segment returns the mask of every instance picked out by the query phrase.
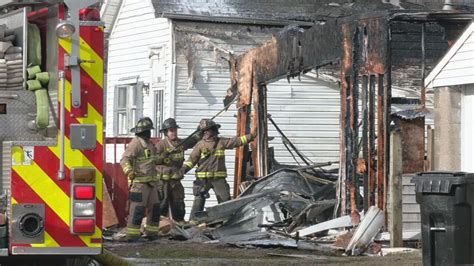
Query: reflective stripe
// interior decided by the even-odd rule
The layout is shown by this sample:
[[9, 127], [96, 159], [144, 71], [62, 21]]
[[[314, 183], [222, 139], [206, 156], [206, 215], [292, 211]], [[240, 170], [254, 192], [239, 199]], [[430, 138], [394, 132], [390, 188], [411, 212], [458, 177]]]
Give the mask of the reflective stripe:
[[247, 137], [245, 136], [241, 136], [240, 139], [242, 143], [242, 145], [246, 145], [248, 142]]
[[123, 172], [126, 173], [130, 172], [131, 170], [132, 172], [132, 167], [128, 164], [126, 164], [123, 168]]
[[188, 161], [187, 160], [186, 162], [182, 163], [190, 169], [194, 167], [192, 166], [194, 166], [192, 162]]
[[145, 229], [146, 231], [153, 232], [159, 232], [159, 227], [155, 226], [147, 225]]
[[127, 235], [139, 236], [141, 234], [140, 229], [141, 228], [132, 228], [128, 227], [127, 230]]
[[214, 156], [219, 157], [225, 156], [225, 150], [217, 150], [214, 152]]
[[165, 174], [158, 174], [157, 176], [159, 180], [167, 180], [171, 177], [169, 175]]
[[199, 179], [205, 179], [222, 178], [226, 178], [227, 176], [227, 172], [225, 171], [218, 171], [214, 172], [196, 172], [196, 177]]
[[183, 178], [181, 177], [176, 174], [171, 175], [165, 174], [160, 174], [162, 175], [158, 175], [158, 178], [161, 180], [166, 180], [164, 181], [168, 180], [181, 179]]
[[135, 160], [137, 161], [135, 162], [142, 163], [152, 162], [158, 158], [159, 158], [158, 156], [154, 156], [146, 157], [142, 156], [144, 157], [139, 157]]
[[[216, 157], [221, 157], [225, 156], [225, 150], [216, 150], [211, 154], [214, 155]], [[209, 155], [210, 153], [206, 151], [200, 153], [202, 154], [200, 155], [201, 159], [206, 159]]]
[[157, 181], [158, 181], [158, 178], [154, 176], [141, 176], [139, 177], [135, 177], [133, 180], [133, 182], [142, 183]]
[[173, 154], [170, 156], [174, 159], [183, 159], [184, 158], [184, 154], [180, 153], [176, 153], [178, 154]]

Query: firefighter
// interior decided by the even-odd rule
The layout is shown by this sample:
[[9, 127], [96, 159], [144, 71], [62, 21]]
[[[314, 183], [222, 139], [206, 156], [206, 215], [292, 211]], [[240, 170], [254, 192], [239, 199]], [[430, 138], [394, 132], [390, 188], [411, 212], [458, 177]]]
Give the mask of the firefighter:
[[193, 184], [193, 193], [195, 197], [190, 216], [191, 222], [194, 222], [196, 213], [204, 209], [206, 198], [209, 198], [208, 190], [213, 189], [219, 203], [230, 200], [230, 191], [229, 186], [226, 180], [227, 174], [225, 163], [225, 150], [234, 148], [245, 145], [255, 138], [255, 130], [252, 129], [252, 134], [248, 135], [230, 138], [225, 138], [219, 137], [219, 131], [220, 125], [209, 119], [202, 119], [200, 123], [200, 128], [203, 133], [203, 139], [196, 144], [189, 158], [183, 165], [181, 172], [186, 173], [197, 164], [196, 174], [196, 179]]
[[200, 139], [199, 134], [195, 134], [183, 141], [182, 139], [178, 138], [178, 129], [180, 128], [177, 124], [175, 119], [169, 118], [163, 122], [160, 132], [164, 133], [165, 137], [163, 140], [157, 143], [156, 148], [158, 156], [157, 174], [160, 181], [160, 190], [159, 194], [161, 203], [161, 215], [168, 216], [169, 209], [171, 209], [172, 218], [179, 223], [183, 223], [185, 214], [184, 192], [184, 188], [181, 182], [183, 175], [180, 170], [183, 165], [184, 159], [184, 151], [193, 147]]
[[146, 117], [140, 119], [132, 130], [130, 131], [136, 135], [126, 148], [122, 157], [120, 164], [130, 183], [129, 198], [129, 214], [127, 226], [127, 241], [132, 242], [137, 242], [140, 238], [140, 229], [143, 218], [146, 216], [147, 225], [146, 226], [146, 238], [149, 240], [154, 240], [158, 238], [160, 215], [160, 205], [157, 188], [158, 182], [156, 171], [156, 163], [157, 159], [156, 152], [156, 148], [150, 140], [151, 134], [151, 130], [154, 129], [153, 124], [150, 118]]

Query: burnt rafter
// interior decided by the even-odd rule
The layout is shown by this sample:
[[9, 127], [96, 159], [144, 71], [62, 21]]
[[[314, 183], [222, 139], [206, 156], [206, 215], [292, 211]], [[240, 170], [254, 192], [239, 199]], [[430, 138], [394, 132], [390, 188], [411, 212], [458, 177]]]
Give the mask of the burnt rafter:
[[[339, 184], [337, 191], [339, 205], [337, 211], [340, 215], [351, 214], [353, 224], [358, 223], [360, 211], [374, 205], [385, 211], [387, 207], [387, 191], [390, 160], [390, 132], [392, 124], [392, 90], [414, 91], [414, 97], [419, 97], [423, 104], [426, 98], [425, 91], [421, 85], [425, 70], [433, 66], [448, 48], [459, 29], [473, 18], [472, 14], [445, 12], [389, 11], [364, 13], [337, 20], [327, 20], [308, 29], [296, 27], [288, 27], [272, 38], [271, 42], [250, 50], [244, 54], [232, 59], [231, 70], [232, 89], [237, 90], [239, 111], [238, 118], [238, 134], [248, 133], [250, 122], [260, 132], [254, 146], [257, 154], [252, 154], [257, 177], [262, 176], [258, 169], [265, 169], [263, 159], [266, 151], [261, 147], [267, 147], [265, 135], [263, 125], [267, 123], [265, 113], [266, 84], [285, 77], [295, 77], [310, 70], [336, 62], [340, 64], [341, 99], [340, 142], [340, 161]], [[244, 155], [244, 150], [237, 152], [235, 184], [240, 185]], [[420, 133], [410, 142], [424, 151], [424, 134]], [[410, 158], [418, 162], [409, 169], [423, 169], [424, 152], [420, 152], [420, 158]], [[415, 128], [424, 130], [424, 118], [421, 121]], [[419, 110], [418, 114], [424, 114], [425, 110]], [[360, 187], [364, 191], [361, 196]]]
[[251, 103], [250, 93], [253, 82], [260, 84], [266, 84], [285, 77], [295, 77], [310, 70], [330, 63], [336, 61], [340, 58], [341, 44], [340, 26], [336, 20], [330, 20], [321, 25], [317, 25], [309, 29], [305, 29], [291, 26], [284, 29], [280, 33], [273, 37], [271, 41], [259, 47], [250, 50], [244, 54], [236, 58], [236, 63], [235, 70], [239, 73], [237, 82], [240, 96], [239, 105], [247, 105]]

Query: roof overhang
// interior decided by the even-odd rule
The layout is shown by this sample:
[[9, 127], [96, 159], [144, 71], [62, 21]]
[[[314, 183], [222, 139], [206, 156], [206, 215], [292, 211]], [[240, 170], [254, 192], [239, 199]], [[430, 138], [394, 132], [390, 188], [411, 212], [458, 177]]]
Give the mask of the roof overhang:
[[286, 20], [274, 20], [254, 18], [243, 18], [231, 17], [211, 16], [191, 15], [185, 14], [165, 13], [161, 13], [161, 17], [176, 20], [191, 21], [206, 22], [223, 23], [236, 24], [257, 25], [276, 26], [280, 26], [295, 25], [303, 27], [309, 27], [314, 26], [315, 22], [308, 21]]

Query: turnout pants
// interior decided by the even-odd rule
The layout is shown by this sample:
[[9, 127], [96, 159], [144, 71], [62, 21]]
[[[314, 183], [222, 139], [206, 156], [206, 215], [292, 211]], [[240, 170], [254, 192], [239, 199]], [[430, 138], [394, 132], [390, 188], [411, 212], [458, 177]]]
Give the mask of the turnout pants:
[[212, 188], [215, 192], [218, 203], [221, 203], [230, 200], [230, 188], [225, 178], [218, 179], [211, 179], [195, 180], [193, 184], [193, 193], [195, 197], [194, 200], [190, 216], [190, 220], [195, 220], [196, 212], [204, 211], [205, 202], [207, 197], [206, 193]]
[[127, 226], [127, 236], [130, 238], [136, 238], [140, 237], [140, 229], [143, 218], [146, 216], [147, 220], [146, 227], [146, 234], [149, 236], [157, 235], [159, 230], [160, 214], [160, 205], [157, 188], [157, 184], [153, 182], [147, 183], [134, 183], [131, 188], [129, 194], [129, 198], [130, 204], [128, 221]]
[[161, 216], [168, 216], [169, 210], [171, 208], [171, 214], [174, 221], [180, 222], [184, 221], [185, 211], [185, 206], [184, 199], [185, 197], [184, 188], [180, 180], [162, 180], [160, 185], [160, 189], [161, 211]]

